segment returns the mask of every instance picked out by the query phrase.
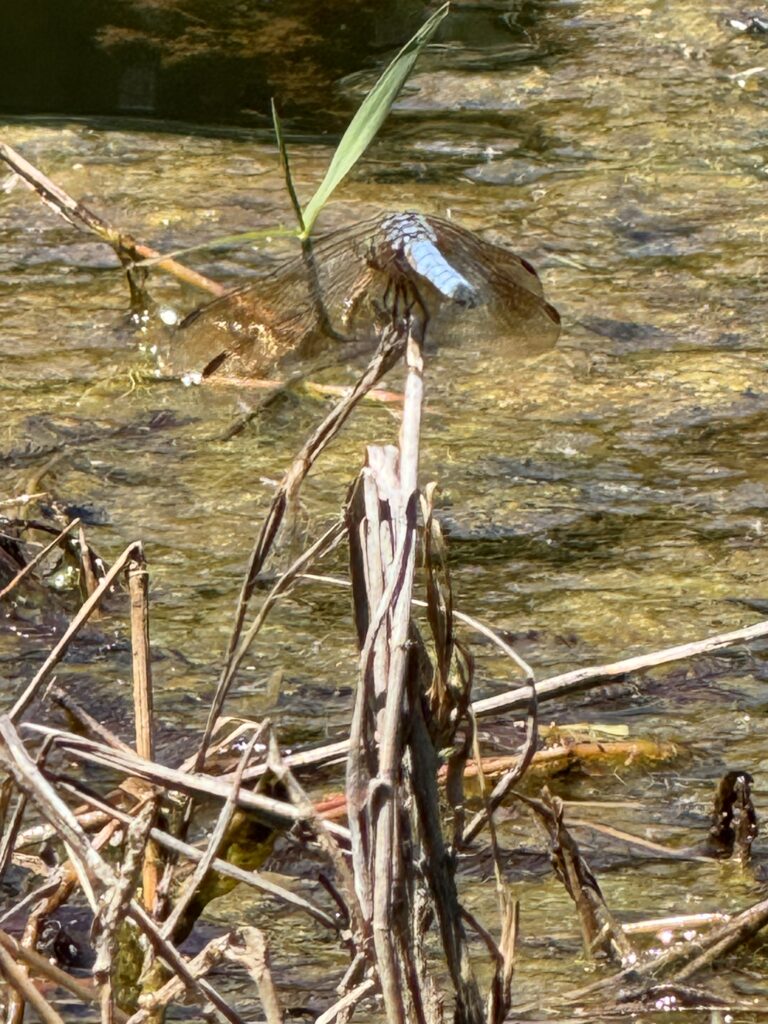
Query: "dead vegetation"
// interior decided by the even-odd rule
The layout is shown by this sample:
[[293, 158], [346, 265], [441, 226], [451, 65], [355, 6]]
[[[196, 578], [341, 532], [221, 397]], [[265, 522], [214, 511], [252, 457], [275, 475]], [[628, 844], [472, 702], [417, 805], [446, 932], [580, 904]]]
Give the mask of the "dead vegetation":
[[[536, 716], [541, 703], [658, 666], [767, 636], [768, 623], [620, 662], [537, 681], [532, 670], [495, 630], [454, 610], [444, 541], [432, 513], [433, 487], [419, 482], [420, 426], [424, 386], [423, 321], [414, 302], [402, 302], [364, 374], [306, 441], [278, 488], [251, 552], [219, 681], [195, 753], [174, 768], [156, 760], [146, 561], [140, 542], [131, 543], [107, 568], [92, 560], [81, 524], [71, 521], [35, 559], [22, 558], [26, 520], [7, 521], [2, 599], [9, 603], [55, 546], [68, 548], [85, 587], [82, 606], [12, 706], [0, 718], [0, 760], [2, 764], [0, 878], [16, 865], [28, 876], [28, 892], [4, 913], [0, 941], [6, 1021], [21, 1022], [27, 1005], [45, 1022], [61, 1021], [53, 991], [63, 989], [107, 1021], [161, 1022], [169, 1008], [192, 1001], [206, 1017], [236, 1022], [254, 1018], [237, 1007], [255, 999], [269, 1024], [285, 1019], [284, 1000], [272, 971], [266, 932], [233, 920], [231, 931], [208, 940], [194, 956], [181, 950], [210, 901], [241, 883], [307, 917], [344, 960], [333, 1000], [317, 1018], [318, 1024], [349, 1020], [360, 1006], [393, 1022], [495, 1024], [531, 1009], [515, 1001], [514, 980], [519, 911], [507, 880], [494, 814], [507, 802], [523, 806], [541, 831], [552, 865], [574, 906], [586, 957], [605, 960], [603, 976], [558, 1007], [611, 1015], [667, 1005], [719, 1008], [721, 1002], [704, 987], [691, 987], [703, 970], [750, 939], [768, 923], [768, 900], [757, 901], [734, 917], [712, 914], [646, 923], [648, 930], [697, 928], [697, 936], [653, 956], [638, 943], [644, 923], [625, 927], [610, 907], [573, 833], [583, 826], [539, 780], [547, 761], [575, 758], [672, 758], [675, 747], [646, 741], [560, 738], [547, 748], [540, 744]], [[354, 626], [359, 648], [358, 684], [347, 741], [286, 757], [270, 722], [254, 722], [222, 735], [222, 712], [236, 675], [275, 603], [340, 543], [348, 546]], [[405, 369], [403, 417], [398, 446], [368, 447], [364, 466], [353, 481], [338, 520], [282, 572], [258, 603], [257, 582], [306, 476], [366, 392], [401, 362]], [[122, 586], [132, 644], [134, 743], [129, 746], [54, 683], [56, 670], [84, 625], [98, 613], [112, 615]], [[654, 848], [662, 855], [702, 861], [734, 856], [747, 868], [757, 827], [747, 774], [736, 772], [720, 784], [709, 837], [696, 849]], [[38, 952], [47, 921], [68, 901], [88, 905], [94, 961], [86, 983]], [[322, 866], [323, 899], [283, 887], [259, 872], [277, 837], [291, 834]], [[501, 696], [473, 702], [473, 656], [458, 628], [484, 635], [506, 655], [522, 683]], [[490, 856], [497, 911], [494, 920], [480, 920], [465, 904], [457, 875], [458, 854], [480, 847]], [[528, 726], [521, 748], [504, 759], [484, 760], [477, 732], [478, 717], [526, 712]], [[345, 765], [344, 797], [323, 804], [312, 796], [315, 770], [333, 763]], [[223, 964], [235, 964], [245, 971], [252, 990], [234, 999], [222, 993], [210, 975]], [[79, 725], [79, 733], [44, 724], [37, 712], [45, 700], [57, 701]], [[236, 740], [245, 743], [234, 770], [222, 774], [213, 757]], [[205, 844], [195, 843], [213, 804], [218, 816]], [[100, 789], [76, 766], [99, 766]], [[622, 840], [649, 848], [649, 841], [622, 833]], [[38, 852], [44, 847], [56, 850], [53, 865]], [[480, 809], [468, 788], [479, 784]]]
[[[622, 1000], [635, 1007], [666, 997], [714, 1005], [705, 990], [689, 988], [694, 975], [764, 927], [768, 908], [762, 900], [732, 919], [708, 920], [709, 932], [649, 958], [606, 904], [598, 881], [582, 854], [562, 803], [545, 788], [537, 796], [534, 769], [549, 759], [613, 754], [611, 741], [558, 742], [544, 750], [537, 737], [537, 704], [632, 672], [768, 634], [768, 624], [632, 660], [535, 683], [532, 671], [492, 629], [470, 619], [467, 626], [491, 638], [524, 676], [521, 686], [493, 700], [472, 702], [473, 658], [456, 629], [467, 617], [454, 612], [445, 546], [431, 509], [432, 489], [418, 484], [419, 430], [423, 383], [420, 322], [407, 317], [383, 335], [380, 347], [355, 391], [340, 402], [308, 441], [280, 485], [252, 551], [219, 684], [196, 755], [175, 769], [156, 762], [146, 566], [140, 543], [130, 544], [90, 586], [82, 607], [0, 723], [0, 756], [4, 769], [1, 869], [20, 864], [36, 883], [13, 910], [19, 938], [0, 930], [0, 964], [6, 983], [6, 1020], [20, 1020], [27, 1004], [45, 1021], [62, 1020], [49, 993], [57, 986], [99, 1009], [102, 1021], [161, 1021], [168, 1007], [191, 999], [229, 1022], [247, 1019], [208, 977], [215, 966], [227, 963], [244, 967], [268, 1021], [283, 1020], [281, 993], [272, 976], [265, 934], [236, 922], [192, 957], [179, 951], [209, 901], [241, 882], [311, 918], [349, 961], [338, 979], [338, 998], [317, 1020], [347, 1020], [360, 1004], [380, 1001], [387, 1020], [502, 1022], [513, 1008], [518, 907], [508, 891], [493, 814], [504, 801], [522, 801], [542, 829], [555, 871], [573, 902], [587, 956], [604, 956], [619, 972], [572, 996], [573, 1004], [605, 1009], [621, 986]], [[355, 626], [360, 652], [358, 686], [348, 742], [286, 758], [269, 723], [252, 723], [236, 738], [248, 738], [234, 772], [216, 775], [208, 755], [221, 745], [218, 728], [228, 691], [270, 610], [329, 550], [348, 543]], [[304, 477], [361, 396], [401, 358], [406, 366], [404, 410], [399, 447], [371, 447], [338, 521], [285, 570], [254, 610], [255, 584]], [[134, 682], [135, 746], [127, 745], [56, 687], [46, 694], [66, 707], [84, 735], [42, 724], [34, 713], [77, 634], [121, 583], [127, 593]], [[665, 851], [671, 856], [706, 859], [735, 855], [746, 865], [756, 828], [747, 775], [735, 773], [720, 786], [711, 835], [699, 850]], [[85, 900], [94, 919], [91, 931], [95, 959], [88, 984], [63, 971], [36, 950], [45, 923], [64, 902]], [[320, 859], [328, 898], [320, 902], [275, 884], [258, 873], [277, 836], [291, 832]], [[480, 844], [491, 852], [498, 910], [496, 921], [480, 921], [464, 907], [456, 875], [457, 855]], [[522, 749], [505, 760], [483, 760], [474, 725], [478, 716], [527, 709], [528, 727]], [[315, 768], [339, 758], [346, 761], [346, 798], [324, 807], [309, 796]], [[99, 765], [121, 781], [96, 793], [72, 767], [73, 763]], [[672, 757], [674, 750], [620, 740], [619, 757]], [[219, 807], [218, 819], [204, 847], [189, 841], [211, 801]], [[470, 818], [467, 791], [481, 777], [482, 809]], [[3, 588], [6, 602], [34, 569], [29, 562]], [[54, 867], [34, 856], [44, 839], [58, 850]], [[74, 522], [53, 543], [67, 545]], [[423, 603], [412, 598], [415, 584], [426, 595]]]

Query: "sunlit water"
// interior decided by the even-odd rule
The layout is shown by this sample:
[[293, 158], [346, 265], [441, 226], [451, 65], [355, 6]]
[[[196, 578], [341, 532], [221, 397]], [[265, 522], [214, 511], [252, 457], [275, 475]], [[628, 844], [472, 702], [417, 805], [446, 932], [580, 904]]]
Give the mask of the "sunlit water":
[[[733, 629], [759, 620], [747, 603], [766, 596], [768, 390], [764, 381], [767, 299], [762, 279], [767, 231], [765, 77], [738, 77], [765, 60], [760, 42], [725, 27], [718, 3], [636, 5], [602, 2], [543, 4], [534, 34], [489, 49], [441, 51], [424, 59], [381, 138], [323, 216], [329, 229], [389, 208], [446, 215], [533, 260], [564, 320], [560, 346], [534, 364], [512, 363], [486, 348], [442, 349], [428, 359], [422, 479], [438, 481], [458, 607], [526, 639], [521, 649], [541, 677]], [[329, 402], [308, 394], [289, 396], [233, 441], [216, 440], [254, 399], [248, 388], [190, 388], [150, 377], [154, 364], [137, 346], [158, 338], [158, 326], [138, 335], [126, 319], [127, 289], [110, 251], [61, 222], [18, 186], [0, 204], [0, 396], [3, 452], [83, 434], [52, 467], [41, 486], [88, 515], [91, 543], [109, 559], [132, 539], [143, 539], [152, 575], [152, 635], [159, 653], [154, 675], [162, 718], [185, 727], [198, 725], [212, 690], [246, 557], [275, 483]], [[121, 125], [12, 122], [2, 135], [72, 194], [161, 251], [242, 230], [292, 223], [273, 147], [244, 133], [196, 135]], [[583, 800], [636, 801], [633, 809], [582, 812], [677, 846], [704, 840], [713, 782], [729, 767], [754, 774], [758, 809], [765, 811], [763, 720], [765, 664], [760, 646], [653, 674], [635, 686], [542, 709], [543, 720], [627, 723], [632, 735], [672, 740], [681, 746], [680, 762], [643, 772], [633, 766], [551, 782], [553, 791]], [[346, 592], [313, 585], [299, 590], [273, 614], [227, 706], [232, 713], [274, 714], [286, 738], [321, 740], [344, 733], [357, 673]], [[743, 906], [760, 891], [728, 868], [640, 862], [600, 839], [589, 843], [611, 907], [632, 918]], [[572, 965], [579, 934], [559, 882], [547, 874], [513, 884], [522, 902], [520, 1001], [590, 980], [593, 968]], [[394, 406], [369, 403], [362, 408], [304, 486], [301, 530], [313, 537], [335, 515], [371, 441], [392, 441], [398, 431]], [[130, 660], [102, 644], [68, 672], [90, 692], [125, 690]], [[187, 258], [211, 277], [232, 284], [273, 265], [276, 251], [260, 248]], [[305, 198], [321, 180], [331, 148], [292, 145], [295, 178]], [[502, 691], [514, 680], [509, 667], [479, 644], [477, 694]], [[154, 273], [150, 291], [162, 306], [186, 312], [201, 298]], [[16, 663], [17, 639], [1, 639], [8, 701], [34, 666]], [[22, 492], [40, 463], [14, 459], [5, 474], [0, 499]], [[510, 826], [510, 841], [543, 844], [522, 818]], [[324, 382], [350, 383], [351, 367], [326, 372]], [[471, 888], [469, 902], [488, 911], [493, 896]], [[156, 429], [141, 430], [159, 410], [170, 414]], [[323, 568], [343, 573], [343, 555]], [[553, 919], [564, 924], [546, 945]]]

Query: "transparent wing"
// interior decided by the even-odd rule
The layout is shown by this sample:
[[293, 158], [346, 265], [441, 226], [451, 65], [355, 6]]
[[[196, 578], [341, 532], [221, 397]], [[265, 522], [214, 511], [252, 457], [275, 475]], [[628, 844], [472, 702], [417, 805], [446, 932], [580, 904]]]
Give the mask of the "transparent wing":
[[[227, 354], [235, 361], [236, 371], [265, 377], [289, 357], [305, 358], [316, 354], [340, 336], [352, 335], [357, 339], [373, 338], [376, 317], [392, 277], [408, 278], [416, 287], [434, 323], [436, 341], [488, 338], [521, 355], [534, 355], [553, 347], [559, 333], [559, 315], [543, 298], [540, 281], [530, 264], [504, 248], [485, 241], [452, 223], [433, 217], [424, 218], [437, 237], [437, 245], [447, 263], [469, 281], [481, 298], [480, 309], [465, 309], [445, 298], [397, 254], [397, 242], [382, 228], [383, 216], [325, 235], [314, 242], [311, 253], [299, 255], [271, 273], [212, 302], [189, 316], [178, 331], [170, 365], [178, 372], [203, 371]], [[372, 269], [370, 254], [390, 246], [392, 254], [379, 271]]]
[[440, 329], [460, 341], [466, 336], [488, 338], [505, 351], [531, 357], [554, 347], [560, 332], [560, 318], [555, 308], [544, 299], [542, 285], [535, 270], [528, 262], [504, 247], [493, 244], [450, 222], [430, 217], [428, 221], [435, 232], [440, 250], [449, 264], [468, 280], [481, 296], [479, 308], [452, 312], [443, 309], [439, 319]]
[[323, 236], [315, 241], [310, 255], [298, 255], [273, 272], [230, 292], [195, 311], [183, 321], [176, 335], [170, 362], [176, 372], [202, 371], [225, 353], [234, 355], [239, 370], [257, 376], [267, 375], [288, 357], [304, 358], [315, 354], [334, 340], [334, 335], [345, 335], [345, 313], [349, 304], [370, 288], [370, 273], [365, 256], [371, 232], [378, 223], [375, 219]]

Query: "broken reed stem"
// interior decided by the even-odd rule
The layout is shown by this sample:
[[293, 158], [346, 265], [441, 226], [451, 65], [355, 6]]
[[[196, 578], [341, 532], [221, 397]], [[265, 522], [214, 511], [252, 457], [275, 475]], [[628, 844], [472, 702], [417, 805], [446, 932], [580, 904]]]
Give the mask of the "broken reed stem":
[[8, 715], [11, 721], [16, 722], [35, 698], [42, 687], [50, 677], [57, 664], [62, 660], [73, 639], [91, 616], [127, 564], [141, 552], [141, 545], [135, 541], [125, 549], [99, 584], [98, 589], [86, 600], [60, 640], [53, 649], [42, 666], [17, 700]]
[[[124, 265], [147, 259], [154, 259], [161, 256], [157, 251], [139, 242], [130, 235], [119, 230], [72, 197], [7, 144], [0, 142], [0, 156], [23, 181], [36, 192], [44, 203], [74, 226], [94, 234], [113, 248]], [[167, 258], [154, 265], [171, 274], [181, 281], [215, 296], [224, 295], [227, 289], [199, 273], [188, 268], [171, 258]]]
[[[423, 398], [423, 363], [420, 342], [409, 329], [406, 347], [407, 372], [400, 439], [398, 506], [393, 509], [393, 536], [395, 551], [402, 551], [402, 561], [397, 558], [387, 568], [397, 586], [389, 598], [389, 658], [384, 709], [378, 716], [379, 758], [377, 775], [373, 783], [374, 856], [373, 861], [373, 937], [386, 1014], [391, 1024], [404, 1024], [407, 1017], [403, 988], [395, 947], [399, 928], [395, 918], [394, 868], [402, 859], [397, 818], [401, 812], [400, 773], [404, 747], [404, 706], [407, 644], [411, 615], [411, 601], [415, 563], [415, 544], [420, 432]], [[383, 622], [374, 620], [371, 629], [383, 628]]]
[[75, 518], [47, 545], [31, 559], [29, 561], [0, 592], [0, 600], [12, 592], [25, 577], [57, 546], [71, 531], [80, 526], [81, 522], [79, 518]]
[[333, 1024], [340, 1016], [344, 1021], [348, 1020], [357, 1004], [376, 990], [376, 982], [369, 978], [341, 997], [338, 1001], [316, 1018], [315, 1024]]
[[136, 736], [136, 753], [145, 760], [154, 760], [153, 712], [153, 699], [149, 629], [148, 574], [142, 546], [138, 544], [134, 558], [128, 570], [133, 678], [133, 690]]
[[[36, 493], [29, 493], [25, 492], [12, 498], [0, 500], [0, 509], [12, 508], [16, 508], [20, 509], [24, 506], [50, 496], [48, 491], [40, 491]], [[1, 597], [3, 592], [0, 592]]]
[[[717, 926], [705, 936], [700, 935], [683, 946], [674, 946], [652, 960], [635, 963], [618, 973], [570, 993], [567, 997], [557, 1001], [559, 1005], [573, 1005], [587, 997], [607, 992], [616, 992], [630, 984], [638, 984], [638, 989], [645, 979], [651, 980], [668, 971], [673, 971], [674, 980], [687, 980], [697, 971], [711, 966], [714, 960], [750, 939], [768, 924], [768, 900], [761, 900]], [[520, 1008], [541, 1010], [540, 1003]]]

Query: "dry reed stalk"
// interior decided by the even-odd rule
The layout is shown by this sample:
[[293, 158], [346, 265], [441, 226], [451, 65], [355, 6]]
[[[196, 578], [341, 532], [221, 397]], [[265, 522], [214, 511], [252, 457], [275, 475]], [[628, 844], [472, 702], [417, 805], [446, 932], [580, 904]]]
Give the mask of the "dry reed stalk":
[[[139, 756], [150, 761], [154, 760], [154, 718], [149, 625], [148, 572], [141, 545], [127, 570], [130, 605], [130, 623], [132, 654], [133, 696], [135, 727], [136, 751]], [[142, 894], [145, 908], [151, 912], [155, 904], [159, 874], [159, 859], [157, 847], [150, 839], [145, 845], [142, 872]]]
[[92, 928], [96, 957], [93, 969], [93, 976], [101, 990], [101, 1009], [103, 1024], [111, 1024], [115, 1017], [112, 975], [119, 945], [119, 931], [132, 899], [146, 861], [145, 852], [155, 812], [154, 802], [145, 805], [132, 820], [125, 832], [124, 855], [119, 867], [116, 882], [101, 899], [100, 909]]
[[340, 1018], [347, 1020], [358, 1004], [364, 999], [374, 993], [377, 987], [376, 982], [372, 979], [368, 978], [346, 993], [334, 1004], [316, 1018], [315, 1024], [334, 1024]]
[[[39, 992], [28, 976], [26, 971], [20, 967], [4, 946], [0, 944], [0, 973], [8, 982], [16, 996], [16, 1000], [10, 1000], [6, 1016], [6, 1022], [23, 1017], [24, 1004], [28, 1003], [44, 1024], [65, 1024], [63, 1019]], [[22, 1013], [19, 1017], [19, 1008]]]
[[[624, 676], [641, 672], [654, 667], [711, 653], [768, 636], [768, 619], [748, 627], [714, 635], [701, 640], [671, 647], [597, 666], [580, 669], [545, 679], [536, 683], [537, 700], [556, 699], [578, 690], [604, 684], [610, 681], [618, 681]], [[473, 706], [478, 717], [519, 710], [527, 698], [524, 689], [515, 689], [502, 694], [475, 702]]]
[[318, 845], [334, 869], [343, 890], [343, 897], [326, 881], [326, 885], [352, 933], [352, 944], [358, 955], [362, 955], [362, 938], [365, 932], [362, 911], [357, 897], [354, 876], [348, 865], [347, 857], [342, 850], [337, 837], [333, 838], [326, 829], [326, 823], [318, 814], [310, 799], [286, 764], [274, 733], [270, 730], [268, 747], [267, 764], [274, 778], [284, 786], [291, 802], [302, 815], [305, 823], [313, 832]]
[[533, 812], [550, 837], [551, 855], [555, 871], [577, 908], [582, 932], [585, 956], [592, 957], [597, 950], [603, 950], [621, 964], [636, 964], [639, 956], [609, 908], [596, 879], [563, 821], [564, 811], [562, 802], [544, 787], [541, 801], [517, 795]]
[[[33, 973], [44, 978], [51, 984], [69, 992], [84, 1004], [98, 1004], [101, 998], [97, 990], [84, 984], [57, 966], [47, 957], [32, 949], [27, 949], [6, 932], [0, 929], [0, 945], [18, 962], [22, 962]], [[127, 1021], [127, 1015], [116, 1008], [115, 1019], [121, 1024]]]
[[[56, 829], [59, 836], [65, 844], [82, 889], [94, 913], [98, 912], [98, 899], [95, 889], [107, 892], [119, 884], [117, 875], [95, 850], [68, 807], [30, 758], [9, 717], [0, 715], [0, 757], [19, 788], [35, 801], [41, 813]], [[170, 942], [163, 938], [156, 924], [136, 901], [132, 899], [126, 913], [144, 932], [156, 953], [199, 999], [211, 1002], [221, 1017], [233, 1024], [242, 1024], [242, 1019], [214, 988], [202, 979], [195, 978], [190, 972], [186, 961]]]
[[[715, 927], [706, 935], [697, 934], [694, 940], [681, 945], [677, 944], [653, 959], [635, 963], [614, 975], [572, 992], [564, 999], [558, 1001], [560, 1005], [581, 1003], [588, 997], [624, 990], [628, 998], [639, 998], [654, 986], [658, 977], [669, 976], [675, 981], [686, 981], [702, 969], [710, 968], [716, 960], [754, 938], [759, 931], [768, 926], [768, 899], [763, 899]], [[627, 985], [634, 985], [633, 991], [627, 991]]]
[[372, 621], [361, 656], [362, 672], [366, 672], [366, 650], [387, 621], [387, 663], [377, 675], [374, 693], [384, 691], [384, 703], [376, 717], [376, 731], [379, 745], [377, 773], [371, 784], [376, 794], [370, 806], [373, 842], [371, 882], [372, 902], [372, 932], [385, 1010], [390, 1024], [404, 1024], [418, 1008], [417, 994], [412, 983], [408, 985], [410, 950], [406, 948], [402, 925], [397, 920], [396, 903], [403, 880], [403, 856], [399, 817], [401, 813], [400, 773], [404, 747], [404, 715], [406, 686], [406, 652], [411, 616], [411, 599], [415, 566], [415, 540], [420, 432], [423, 398], [423, 364], [420, 338], [409, 330], [406, 349], [407, 372], [400, 439], [400, 449], [395, 481], [389, 479], [389, 467], [376, 478], [380, 498], [388, 499], [392, 516], [393, 561], [381, 567], [386, 588]]
[[241, 786], [243, 772], [252, 756], [254, 747], [260, 736], [260, 730], [253, 733], [240, 758], [232, 783], [231, 791], [223, 805], [204, 854], [179, 894], [171, 912], [162, 925], [161, 934], [168, 939], [173, 938], [175, 930], [197, 895], [204, 878], [210, 870], [219, 848], [225, 837], [237, 808], [237, 797]]
[[[182, 1002], [187, 994], [188, 986], [183, 978], [173, 977], [155, 992], [142, 994], [141, 1007], [128, 1019], [127, 1024], [144, 1024], [148, 1021], [158, 1021], [162, 1019], [164, 1009], [171, 1004]], [[199, 985], [203, 985], [205, 976], [224, 959], [228, 947], [233, 939], [229, 934], [212, 939], [190, 962], [185, 962], [188, 975]], [[234, 1018], [242, 1024], [246, 1023], [235, 1013]]]
[[[0, 500], [0, 509], [13, 508], [21, 508], [27, 505], [45, 498], [49, 497], [49, 491], [41, 491], [34, 493], [27, 493], [19, 494], [13, 498]], [[1, 597], [3, 592], [0, 592]]]
[[19, 697], [7, 715], [12, 722], [16, 722], [32, 702], [66, 653], [73, 639], [91, 616], [127, 564], [141, 553], [141, 545], [135, 541], [121, 553], [109, 571], [101, 581], [96, 591], [86, 600], [60, 640], [55, 646], [44, 663]]
[[[461, 836], [461, 845], [468, 846], [487, 823], [492, 820], [493, 813], [501, 804], [513, 786], [518, 782], [535, 759], [538, 739], [537, 716], [537, 698], [535, 682], [530, 680], [531, 695], [527, 718], [526, 738], [521, 753], [515, 756], [507, 770], [486, 798], [484, 789], [484, 807], [474, 817]], [[483, 779], [487, 771], [483, 758], [479, 756], [479, 750], [476, 750], [476, 765]], [[465, 778], [468, 773], [466, 764], [464, 768]]]
[[[489, 932], [483, 934], [484, 941], [491, 951], [494, 967], [494, 972], [487, 1001], [486, 1024], [501, 1024], [510, 1009], [512, 998], [511, 988], [514, 969], [519, 919], [519, 905], [513, 898], [506, 882], [501, 860], [501, 851], [484, 776], [476, 720], [470, 708], [468, 715], [469, 732], [466, 748], [471, 745], [476, 763], [484, 807], [484, 823], [488, 828], [491, 855], [493, 864], [496, 893], [501, 923], [501, 943], [497, 946]], [[529, 740], [536, 735], [536, 707], [534, 698], [529, 716]], [[463, 842], [463, 833], [459, 833], [458, 842]], [[476, 931], [480, 926], [475, 922]], [[524, 755], [520, 762], [527, 759]], [[466, 772], [466, 762], [463, 767]]]
[[348, 505], [353, 595], [358, 637], [361, 643], [360, 677], [351, 730], [346, 784], [355, 883], [366, 925], [363, 948], [373, 947], [371, 952], [388, 1021], [400, 1023], [442, 1021], [442, 1000], [427, 960], [425, 941], [432, 912], [438, 921], [445, 967], [451, 979], [456, 1021], [477, 1024], [485, 1020], [479, 989], [471, 967], [455, 885], [453, 863], [443, 840], [437, 784], [437, 741], [446, 739], [450, 715], [442, 712], [448, 696], [448, 664], [453, 650], [449, 595], [432, 579], [430, 617], [436, 644], [440, 645], [437, 670], [433, 669], [411, 617], [415, 556], [420, 424], [423, 399], [422, 325], [408, 325], [406, 352], [407, 371], [399, 448], [368, 448], [368, 460]]
[[[323, 910], [299, 895], [252, 870], [245, 870], [215, 856], [210, 866], [220, 874], [254, 888], [268, 896], [306, 913], [321, 924], [335, 932], [338, 932], [338, 922]], [[153, 826], [149, 833], [152, 840], [172, 853], [182, 856], [194, 863], [199, 863], [204, 855], [202, 851]], [[130, 824], [132, 815], [113, 807], [89, 793], [81, 793], [69, 783], [62, 783], [63, 789], [75, 792], [85, 800], [102, 810], [104, 814], [126, 824]]]
[[[536, 681], [536, 692], [538, 701], [558, 699], [578, 690], [622, 681], [622, 677], [639, 673], [648, 669], [714, 652], [768, 636], [768, 619], [737, 630], [712, 635], [701, 640], [656, 650], [621, 660], [583, 668]], [[473, 703], [472, 708], [478, 718], [525, 709], [531, 693], [520, 687]], [[532, 669], [495, 630], [475, 617], [454, 608], [454, 617], [487, 638], [520, 667], [526, 678], [533, 678]], [[335, 577], [306, 574], [306, 579], [329, 583], [335, 586], [350, 587], [349, 581]], [[414, 599], [414, 605], [426, 608], [426, 602]], [[305, 757], [311, 756], [311, 752], [305, 752]]]
[[[6, 829], [6, 805], [3, 815], [3, 835], [0, 847], [0, 879], [3, 878], [13, 856], [18, 834], [26, 808], [27, 802], [24, 792], [18, 792], [18, 800], [11, 819]], [[50, 751], [52, 742], [46, 739], [41, 746], [36, 756], [35, 760], [38, 767], [42, 768]], [[14, 788], [13, 780], [9, 777], [3, 782], [3, 795], [9, 797]]]
[[58, 686], [52, 686], [48, 693], [51, 700], [63, 708], [83, 729], [88, 734], [101, 743], [111, 748], [122, 752], [129, 756], [135, 756], [137, 751], [118, 736], [91, 716], [71, 695]]
[[273, 547], [290, 502], [295, 500], [304, 479], [316, 461], [340, 430], [358, 403], [393, 366], [402, 352], [404, 341], [396, 331], [387, 329], [383, 334], [377, 350], [360, 378], [349, 392], [331, 411], [306, 442], [278, 487], [250, 555], [238, 600], [233, 626], [222, 669], [195, 765], [196, 771], [202, 767], [209, 742], [231, 683], [249, 604], [259, 574]]
[[277, 600], [287, 592], [296, 578], [302, 575], [304, 568], [334, 548], [344, 534], [343, 524], [335, 523], [306, 551], [281, 576], [262, 603], [257, 614], [244, 636], [238, 638], [238, 646], [231, 654], [226, 670], [221, 676], [209, 710], [206, 724], [198, 751], [192, 764], [193, 770], [199, 770], [202, 766], [225, 701], [239, 667]]
[[[58, 745], [83, 760], [101, 765], [165, 788], [176, 790], [188, 796], [200, 796], [226, 800], [231, 792], [231, 785], [213, 777], [181, 771], [139, 758], [135, 755], [117, 751], [91, 740], [58, 729], [31, 723], [24, 723], [25, 730], [43, 735], [55, 736]], [[263, 794], [240, 789], [236, 798], [238, 807], [253, 814], [263, 824], [276, 828], [288, 828], [301, 819], [301, 815], [288, 803]], [[334, 823], [328, 823], [324, 826], [334, 834], [344, 838], [348, 836], [346, 830]]]
[[[34, 190], [47, 206], [74, 226], [92, 233], [111, 246], [124, 266], [146, 259], [154, 259], [161, 256], [157, 251], [137, 241], [130, 235], [119, 230], [73, 198], [7, 144], [0, 142], [0, 159], [4, 160], [26, 185]], [[215, 296], [224, 295], [226, 288], [169, 258], [157, 263], [157, 267], [171, 274], [183, 282]]]

